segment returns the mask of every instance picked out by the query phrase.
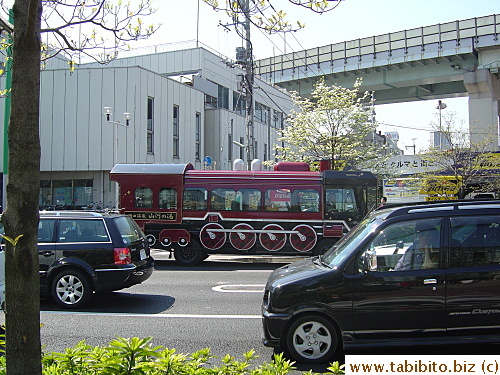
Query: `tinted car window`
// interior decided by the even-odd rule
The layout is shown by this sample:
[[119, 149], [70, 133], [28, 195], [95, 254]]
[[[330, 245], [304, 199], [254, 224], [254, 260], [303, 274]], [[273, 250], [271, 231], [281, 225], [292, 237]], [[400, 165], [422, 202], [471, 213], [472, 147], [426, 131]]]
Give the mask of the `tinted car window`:
[[381, 272], [390, 271], [401, 271], [436, 268], [438, 267], [440, 247], [441, 223], [441, 219], [425, 219], [423, 220], [412, 220], [394, 223], [386, 227], [377, 234], [367, 247], [366, 251], [361, 256], [358, 263], [361, 271], [367, 268], [371, 271], [377, 271]]
[[59, 242], [109, 242], [109, 237], [104, 224], [103, 220], [93, 220], [87, 219], [83, 220], [77, 219], [65, 219], [60, 221], [59, 228]]
[[44, 243], [53, 242], [53, 235], [55, 224], [55, 220], [53, 219], [49, 219], [47, 220], [40, 220], [38, 226], [38, 242], [40, 243]]
[[496, 216], [468, 216], [464, 217], [451, 218], [451, 244], [450, 267], [474, 266], [500, 264], [500, 219]]
[[142, 239], [144, 235], [140, 229], [134, 221], [128, 217], [118, 217], [114, 219], [115, 223], [125, 244], [129, 244]]
[[339, 265], [343, 259], [350, 255], [363, 239], [382, 221], [376, 217], [369, 217], [363, 221], [337, 243], [337, 246], [333, 247], [322, 256], [322, 261], [330, 267], [334, 267]]

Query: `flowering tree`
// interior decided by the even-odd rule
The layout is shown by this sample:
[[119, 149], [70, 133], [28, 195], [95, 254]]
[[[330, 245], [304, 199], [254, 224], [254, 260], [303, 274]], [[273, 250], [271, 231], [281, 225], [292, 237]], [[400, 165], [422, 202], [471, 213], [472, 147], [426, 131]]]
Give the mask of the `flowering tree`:
[[380, 161], [380, 151], [373, 142], [376, 125], [372, 120], [373, 107], [370, 103], [370, 93], [359, 94], [361, 80], [357, 80], [352, 90], [335, 85], [327, 86], [323, 80], [319, 81], [311, 95], [311, 99], [307, 98], [302, 98], [296, 93], [292, 93], [292, 99], [297, 109], [292, 111], [289, 120], [289, 124], [282, 132], [282, 137], [278, 139], [282, 144], [276, 146], [276, 157], [284, 161], [303, 161], [310, 162], [320, 160], [331, 160], [331, 169], [336, 170], [342, 170], [347, 164], [353, 166], [370, 161]]

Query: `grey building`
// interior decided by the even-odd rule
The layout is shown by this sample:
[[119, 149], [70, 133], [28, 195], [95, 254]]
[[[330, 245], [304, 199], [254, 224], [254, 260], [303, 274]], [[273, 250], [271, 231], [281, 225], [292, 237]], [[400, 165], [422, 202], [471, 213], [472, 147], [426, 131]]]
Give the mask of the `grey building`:
[[[69, 208], [79, 208], [83, 206], [116, 207], [117, 185], [109, 180], [109, 172], [116, 163], [191, 163], [197, 168], [231, 169], [234, 159], [245, 158], [246, 143], [245, 100], [242, 82], [243, 69], [206, 47], [169, 51], [167, 47], [156, 46], [150, 48], [129, 52], [129, 56], [119, 58], [107, 65], [92, 63], [80, 64], [71, 72], [66, 61], [59, 59], [50, 62], [41, 73], [41, 97], [40, 136], [42, 149], [40, 203], [42, 207], [59, 206]], [[277, 137], [292, 106], [289, 96], [284, 90], [270, 85], [256, 76], [254, 90], [254, 142], [255, 156], [264, 161], [272, 158]], [[0, 105], [1, 116], [5, 109]]]

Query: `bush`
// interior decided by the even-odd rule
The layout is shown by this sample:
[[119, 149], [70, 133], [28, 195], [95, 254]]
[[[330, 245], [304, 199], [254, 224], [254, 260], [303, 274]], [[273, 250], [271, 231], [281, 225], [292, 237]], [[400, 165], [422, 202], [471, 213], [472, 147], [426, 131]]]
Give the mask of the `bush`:
[[[56, 353], [44, 354], [42, 360], [42, 375], [89, 375], [102, 374], [125, 375], [183, 375], [187, 374], [204, 375], [281, 375], [288, 374], [295, 370], [294, 363], [284, 358], [282, 354], [275, 354], [273, 361], [251, 369], [252, 360], [256, 357], [253, 349], [243, 354], [243, 361], [238, 361], [229, 355], [219, 359], [223, 363], [219, 366], [210, 365], [210, 361], [217, 358], [212, 355], [209, 348], [200, 350], [190, 355], [178, 354], [175, 349], [170, 349], [159, 346], [154, 347], [150, 345], [151, 338], [122, 338], [118, 337], [106, 347], [93, 347], [82, 341], [72, 348], [66, 349], [64, 353]], [[344, 373], [342, 366], [335, 362], [328, 369], [335, 375]], [[6, 375], [5, 362], [5, 357], [0, 357], [0, 375]], [[313, 373], [309, 371], [309, 375]]]

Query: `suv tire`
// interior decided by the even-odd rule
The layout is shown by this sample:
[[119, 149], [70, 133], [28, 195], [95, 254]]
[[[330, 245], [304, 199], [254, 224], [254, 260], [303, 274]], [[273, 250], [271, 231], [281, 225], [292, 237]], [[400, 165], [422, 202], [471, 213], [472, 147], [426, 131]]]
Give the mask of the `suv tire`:
[[51, 293], [53, 298], [56, 303], [66, 308], [79, 308], [87, 304], [91, 299], [93, 291], [91, 284], [87, 276], [81, 271], [73, 269], [68, 269], [58, 273], [53, 280], [51, 288]]
[[328, 362], [332, 357], [339, 345], [339, 341], [337, 331], [331, 322], [325, 318], [319, 315], [308, 315], [300, 317], [293, 322], [288, 331], [286, 337], [286, 346], [288, 354], [298, 362], [311, 364], [324, 363]]

